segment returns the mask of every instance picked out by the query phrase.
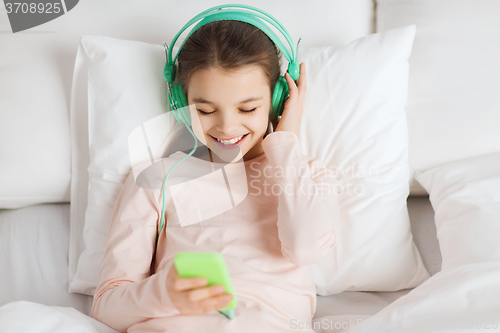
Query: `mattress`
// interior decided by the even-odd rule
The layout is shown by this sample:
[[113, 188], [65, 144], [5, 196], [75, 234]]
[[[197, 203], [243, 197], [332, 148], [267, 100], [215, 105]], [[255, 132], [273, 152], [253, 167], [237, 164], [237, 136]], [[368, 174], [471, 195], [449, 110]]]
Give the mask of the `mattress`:
[[[47, 305], [72, 307], [85, 314], [90, 315], [92, 296], [68, 293], [68, 255], [70, 203], [35, 205], [13, 210], [0, 209], [0, 247], [2, 255], [0, 261], [0, 306], [13, 301], [25, 300]], [[400, 297], [407, 294], [411, 290], [403, 290], [394, 292], [348, 292], [327, 296], [319, 296], [315, 318], [332, 315], [373, 315]], [[408, 206], [414, 241], [421, 253], [424, 264], [432, 276], [441, 270], [441, 259], [434, 221], [434, 212], [427, 196], [424, 197], [408, 197]]]

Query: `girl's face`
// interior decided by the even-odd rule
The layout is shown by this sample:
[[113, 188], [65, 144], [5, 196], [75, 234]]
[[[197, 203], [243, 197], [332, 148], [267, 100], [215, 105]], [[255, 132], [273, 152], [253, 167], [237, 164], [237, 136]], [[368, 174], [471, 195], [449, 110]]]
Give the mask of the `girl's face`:
[[269, 113], [271, 105], [271, 98], [270, 87], [261, 67], [256, 65], [249, 65], [230, 72], [225, 72], [218, 68], [199, 70], [192, 75], [188, 87], [188, 103], [194, 132], [198, 139], [206, 145], [209, 149], [223, 160], [227, 162], [237, 161], [243, 157], [248, 160], [263, 154], [262, 142], [269, 123]]

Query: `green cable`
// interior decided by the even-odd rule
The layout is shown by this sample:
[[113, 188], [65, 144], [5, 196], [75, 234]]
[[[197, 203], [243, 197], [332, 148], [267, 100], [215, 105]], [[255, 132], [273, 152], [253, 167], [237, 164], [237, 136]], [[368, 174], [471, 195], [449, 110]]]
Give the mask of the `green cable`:
[[186, 127], [192, 135], [195, 140], [195, 145], [191, 152], [187, 155], [178, 161], [171, 167], [169, 171], [168, 171], [163, 184], [162, 194], [163, 198], [163, 204], [161, 216], [161, 221], [160, 230], [158, 234], [157, 240], [155, 248], [155, 253], [158, 243], [159, 239], [159, 235], [160, 235], [164, 225], [165, 203], [165, 189], [167, 180], [172, 170], [181, 162], [186, 159], [190, 156], [192, 156], [196, 150], [198, 145], [198, 141], [195, 135], [191, 129], [190, 127], [186, 126]]

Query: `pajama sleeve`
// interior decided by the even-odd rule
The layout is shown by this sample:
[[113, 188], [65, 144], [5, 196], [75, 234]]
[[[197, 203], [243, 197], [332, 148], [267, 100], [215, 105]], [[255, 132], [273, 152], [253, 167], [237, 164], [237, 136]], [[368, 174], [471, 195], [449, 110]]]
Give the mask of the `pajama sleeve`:
[[306, 265], [315, 263], [321, 257], [333, 248], [336, 242], [336, 236], [334, 228], [334, 221], [340, 219], [338, 194], [337, 189], [337, 177], [333, 171], [325, 167], [321, 161], [302, 154], [299, 140], [296, 134], [290, 131], [280, 131], [269, 134], [264, 140], [262, 145], [272, 170], [271, 174], [276, 182], [273, 193], [278, 194], [278, 234], [281, 244], [282, 253], [285, 258], [296, 265]]
[[163, 270], [151, 275], [151, 264], [154, 252], [159, 218], [161, 212], [151, 190], [142, 188], [136, 184], [132, 171], [127, 178], [115, 204], [110, 223], [106, 246], [100, 268], [98, 285], [95, 291], [91, 313], [92, 317], [121, 332], [126, 332], [128, 328], [134, 324], [152, 318], [176, 315], [180, 313], [170, 300], [166, 287], [167, 276], [170, 266]]

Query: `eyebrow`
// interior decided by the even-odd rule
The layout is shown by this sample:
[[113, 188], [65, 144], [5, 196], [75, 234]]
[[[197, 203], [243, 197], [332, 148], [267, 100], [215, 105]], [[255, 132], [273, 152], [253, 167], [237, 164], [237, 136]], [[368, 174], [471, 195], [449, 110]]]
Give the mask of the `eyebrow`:
[[[260, 100], [264, 97], [261, 96], [259, 97], [255, 96], [257, 97], [251, 97], [244, 100], [238, 103], [238, 104], [242, 104], [247, 103], [253, 101]], [[202, 98], [194, 98], [193, 101], [197, 103], [202, 103], [214, 105], [216, 104], [212, 102], [204, 99]]]

